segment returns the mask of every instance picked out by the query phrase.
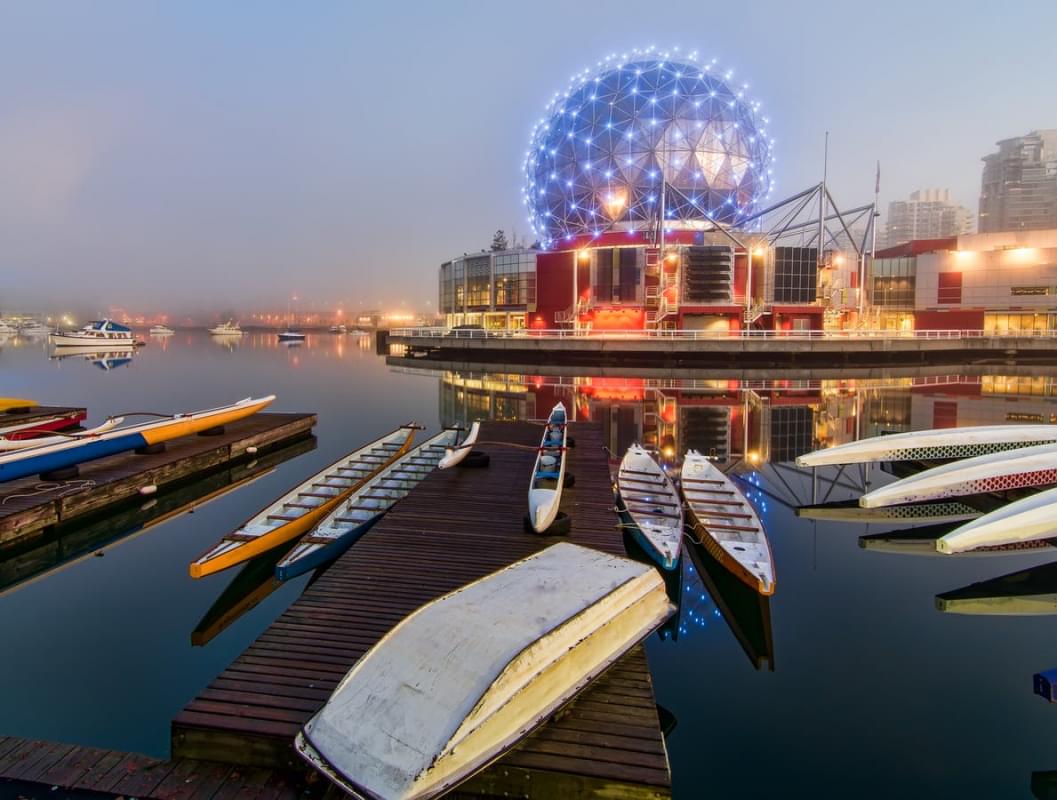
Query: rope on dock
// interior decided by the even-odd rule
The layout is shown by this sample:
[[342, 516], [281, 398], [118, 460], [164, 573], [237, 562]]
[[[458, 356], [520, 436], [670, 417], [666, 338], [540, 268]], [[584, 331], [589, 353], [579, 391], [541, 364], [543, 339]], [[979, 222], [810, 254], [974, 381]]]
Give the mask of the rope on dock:
[[24, 498], [33, 497], [52, 492], [59, 491], [58, 498], [86, 489], [93, 488], [96, 484], [95, 480], [89, 479], [79, 479], [59, 482], [47, 482], [36, 484], [27, 491], [6, 496], [0, 501], [0, 505], [4, 505], [10, 500], [17, 498]]

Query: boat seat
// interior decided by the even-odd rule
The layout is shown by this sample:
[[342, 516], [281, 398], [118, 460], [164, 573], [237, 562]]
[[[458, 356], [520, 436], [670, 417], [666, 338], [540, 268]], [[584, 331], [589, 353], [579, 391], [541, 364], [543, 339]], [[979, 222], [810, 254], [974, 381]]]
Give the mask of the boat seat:
[[333, 499], [336, 495], [329, 494], [320, 492], [315, 492], [303, 491], [298, 493], [298, 496], [303, 497], [311, 497], [327, 499]]
[[636, 497], [626, 492], [621, 492], [622, 496], [625, 496], [629, 502], [634, 502], [668, 506], [673, 507], [679, 507], [680, 504], [666, 501], [667, 500], [647, 500], [643, 497]]
[[723, 506], [734, 506], [743, 507], [747, 504], [741, 501], [722, 500], [698, 498], [694, 498], [690, 503], [695, 504], [716, 505]]
[[702, 521], [701, 523], [705, 528], [710, 529], [732, 531], [749, 532], [758, 533], [760, 529], [753, 527], [729, 525], [713, 524], [707, 523]]
[[557, 480], [561, 474], [558, 472], [538, 471], [535, 475], [536, 479], [550, 479]]
[[547, 455], [543, 455], [539, 458], [541, 466], [551, 467], [557, 464], [558, 460], [555, 456]]
[[271, 519], [283, 521], [295, 521], [301, 518], [302, 515], [271, 514], [267, 515], [267, 519]]
[[[354, 510], [367, 511], [378, 513], [386, 511], [388, 509], [375, 506], [370, 506], [360, 505], [350, 505], [345, 507], [345, 510], [352, 511]], [[339, 517], [335, 520], [344, 521], [349, 521], [362, 522], [365, 520], [352, 520], [348, 518]]]
[[227, 534], [223, 538], [224, 540], [240, 542], [245, 542], [256, 541], [259, 537], [254, 535], [237, 532]]
[[693, 479], [685, 478], [680, 481], [684, 484], [690, 483], [691, 484], [700, 484], [723, 485], [726, 483], [722, 480], [704, 479]]
[[631, 483], [650, 486], [663, 487], [667, 485], [665, 481], [648, 481], [620, 476], [617, 483]]
[[313, 535], [309, 535], [302, 538], [299, 542], [299, 544], [311, 544], [328, 545], [334, 543], [337, 539], [330, 537], [326, 537]]
[[649, 471], [636, 470], [630, 469], [621, 469], [620, 472], [622, 474], [643, 475], [656, 477], [658, 473]]
[[713, 517], [737, 519], [752, 519], [752, 515], [717, 511], [701, 510], [698, 514], [709, 518]]
[[647, 508], [630, 508], [629, 506], [628, 511], [633, 514], [644, 514], [650, 516], [662, 517], [672, 519], [679, 519], [681, 515], [673, 514], [667, 512], [650, 510]]
[[286, 507], [292, 507], [306, 509], [316, 509], [320, 507], [319, 505], [308, 504], [295, 502], [287, 502], [283, 504]]

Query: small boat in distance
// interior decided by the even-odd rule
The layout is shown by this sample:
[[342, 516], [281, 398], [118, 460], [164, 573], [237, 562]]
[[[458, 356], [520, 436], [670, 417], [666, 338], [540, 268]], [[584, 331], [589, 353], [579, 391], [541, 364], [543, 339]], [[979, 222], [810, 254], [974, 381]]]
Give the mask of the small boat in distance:
[[154, 325], [149, 330], [150, 335], [155, 336], [170, 336], [175, 334], [175, 330], [164, 325]]
[[795, 458], [797, 466], [802, 467], [893, 461], [906, 461], [969, 458], [1034, 445], [1057, 442], [1057, 424], [1023, 424], [986, 426], [925, 430], [878, 436], [815, 451]]
[[192, 578], [199, 578], [224, 570], [301, 536], [313, 528], [346, 498], [405, 453], [410, 448], [417, 426], [409, 423], [348, 454], [302, 482], [248, 520], [235, 531], [227, 534], [190, 564], [189, 572]]
[[455, 444], [459, 433], [457, 429], [449, 428], [407, 452], [352, 493], [311, 531], [299, 540], [290, 552], [276, 566], [275, 575], [278, 580], [285, 581], [328, 563], [339, 556], [357, 541], [401, 499], [433, 471], [447, 448]]
[[37, 320], [29, 320], [22, 323], [18, 329], [18, 333], [23, 336], [31, 337], [47, 335], [51, 332], [51, 328], [44, 323]]
[[28, 447], [0, 455], [0, 482], [57, 470], [107, 456], [157, 444], [196, 433], [242, 419], [260, 411], [275, 399], [274, 394], [259, 399], [247, 398], [235, 403], [213, 409], [183, 414], [177, 414], [122, 428], [117, 427], [101, 432], [66, 438], [62, 441]]
[[959, 527], [937, 540], [936, 549], [939, 553], [950, 554], [966, 552], [982, 547], [1031, 543], [1057, 538], [1057, 487], [1015, 501]]
[[343, 324], [339, 325], [333, 325], [328, 328], [328, 332], [338, 334], [343, 334], [347, 333], [347, 327]]
[[326, 704], [307, 722], [295, 741], [295, 749], [305, 760], [352, 796], [377, 800], [427, 800], [447, 792], [508, 751], [577, 696], [617, 660], [654, 631], [674, 612], [661, 575], [650, 565], [561, 542], [426, 604], [397, 624], [360, 659], [338, 685]]
[[104, 319], [91, 322], [78, 331], [57, 331], [49, 335], [50, 341], [54, 346], [90, 346], [98, 349], [115, 350], [121, 348], [134, 348], [138, 343], [129, 327], [108, 319]]
[[306, 338], [306, 334], [298, 330], [288, 328], [277, 333], [279, 341], [296, 342], [304, 341]]
[[863, 495], [859, 502], [864, 508], [937, 500], [954, 497], [1003, 491], [1018, 488], [1046, 486], [1057, 484], [1057, 444], [1043, 444], [1010, 451], [1003, 451], [944, 464], [894, 482]]
[[6, 322], [7, 321], [0, 320], [0, 337], [6, 337], [18, 335], [18, 329], [17, 327]]
[[207, 329], [210, 334], [216, 336], [242, 336], [245, 332], [241, 329], [239, 321], [230, 320], [220, 325]]
[[667, 570], [675, 569], [680, 559], [684, 520], [681, 500], [671, 480], [649, 453], [637, 444], [633, 444], [626, 453], [620, 465], [617, 483], [617, 512], [624, 526], [651, 557]]
[[545, 534], [557, 517], [566, 472], [567, 450], [567, 413], [564, 404], [560, 402], [552, 409], [544, 429], [528, 490], [528, 520], [535, 533]]
[[690, 522], [699, 541], [716, 560], [742, 581], [763, 595], [774, 594], [775, 582], [773, 559], [766, 533], [753, 507], [730, 479], [706, 458], [695, 450], [691, 450], [685, 455], [681, 471], [681, 487], [690, 515]]

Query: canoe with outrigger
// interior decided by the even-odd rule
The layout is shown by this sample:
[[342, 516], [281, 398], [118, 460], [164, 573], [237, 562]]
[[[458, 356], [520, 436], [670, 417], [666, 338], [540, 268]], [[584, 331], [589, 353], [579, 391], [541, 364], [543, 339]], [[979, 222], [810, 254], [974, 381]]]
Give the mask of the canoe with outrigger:
[[547, 533], [558, 516], [563, 486], [566, 479], [567, 445], [567, 414], [564, 404], [559, 402], [552, 410], [545, 425], [529, 485], [527, 522], [535, 533]]

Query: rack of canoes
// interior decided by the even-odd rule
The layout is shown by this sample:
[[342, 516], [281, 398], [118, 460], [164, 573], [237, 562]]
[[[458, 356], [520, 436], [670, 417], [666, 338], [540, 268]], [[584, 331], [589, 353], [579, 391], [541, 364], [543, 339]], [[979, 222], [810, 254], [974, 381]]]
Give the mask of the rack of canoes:
[[957, 498], [1039, 490], [985, 513], [979, 514], [935, 540], [935, 551], [944, 554], [966, 553], [985, 548], [1014, 547], [1057, 539], [1057, 487], [1057, 454], [1057, 424], [1021, 424], [942, 429], [878, 436], [806, 454], [797, 459], [798, 465], [810, 467], [854, 463], [911, 461], [924, 462], [928, 468], [863, 494], [858, 503], [864, 509], [914, 509], [924, 504], [958, 502]]

